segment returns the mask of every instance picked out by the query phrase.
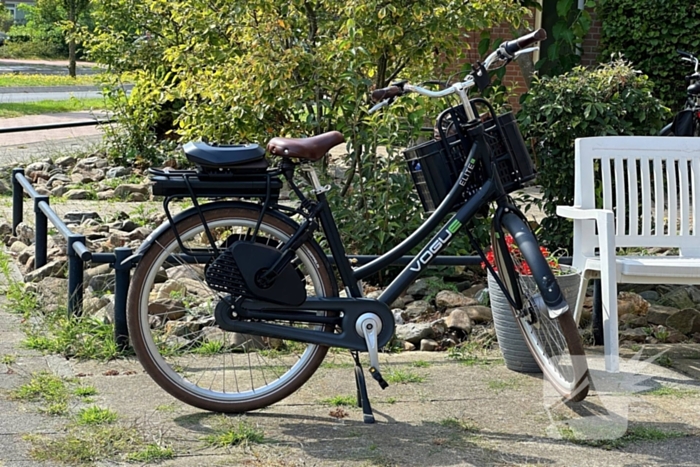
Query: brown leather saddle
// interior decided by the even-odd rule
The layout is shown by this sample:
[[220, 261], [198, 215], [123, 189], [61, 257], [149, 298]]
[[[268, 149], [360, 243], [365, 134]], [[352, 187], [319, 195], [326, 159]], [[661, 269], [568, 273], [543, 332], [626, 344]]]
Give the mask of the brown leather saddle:
[[288, 158], [297, 158], [312, 161], [316, 161], [322, 158], [329, 150], [345, 141], [343, 135], [337, 131], [331, 131], [316, 136], [305, 138], [288, 138], [276, 137], [270, 140], [267, 145], [267, 149], [271, 154]]

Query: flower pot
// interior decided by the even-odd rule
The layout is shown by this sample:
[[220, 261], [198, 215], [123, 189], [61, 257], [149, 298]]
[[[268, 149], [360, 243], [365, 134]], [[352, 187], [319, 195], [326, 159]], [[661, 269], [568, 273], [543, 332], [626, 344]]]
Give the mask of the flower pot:
[[[511, 370], [526, 373], [540, 373], [540, 369], [529, 349], [518, 324], [515, 320], [513, 312], [505, 296], [489, 271], [488, 278], [488, 287], [491, 307], [497, 339], [507, 368]], [[576, 303], [581, 279], [579, 274], [573, 268], [561, 265], [561, 269], [564, 274], [555, 276], [564, 296], [572, 310]], [[521, 276], [521, 280], [534, 281], [531, 276]]]

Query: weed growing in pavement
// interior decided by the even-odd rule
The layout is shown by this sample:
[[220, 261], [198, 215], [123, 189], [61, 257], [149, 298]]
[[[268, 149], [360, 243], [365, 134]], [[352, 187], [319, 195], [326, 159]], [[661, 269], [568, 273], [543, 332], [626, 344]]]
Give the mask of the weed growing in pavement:
[[339, 395], [328, 398], [321, 400], [322, 403], [334, 406], [354, 406], [357, 404], [357, 400], [356, 396], [350, 395]]
[[35, 402], [42, 402], [46, 405], [39, 410], [45, 413], [52, 415], [64, 415], [68, 410], [69, 393], [65, 380], [55, 375], [45, 372], [41, 372], [33, 375], [29, 382], [21, 386], [10, 393], [11, 399]]
[[640, 393], [644, 395], [657, 396], [666, 396], [680, 398], [680, 397], [695, 396], [699, 395], [700, 391], [689, 389], [682, 389], [670, 387], [663, 386], [661, 387]]
[[90, 385], [86, 386], [80, 386], [76, 388], [73, 390], [73, 394], [79, 397], [88, 397], [98, 394], [97, 389], [93, 386]]
[[387, 371], [385, 375], [385, 379], [388, 383], [393, 384], [423, 383], [426, 378], [408, 370], [396, 369], [392, 369]]
[[204, 438], [205, 443], [214, 447], [228, 447], [240, 445], [257, 444], [264, 442], [264, 432], [245, 420], [222, 417], [220, 425], [214, 428], [214, 433]]
[[80, 410], [77, 415], [76, 424], [81, 425], [96, 425], [114, 423], [118, 417], [116, 412], [96, 406], [91, 406]]
[[154, 463], [163, 460], [172, 459], [174, 456], [174, 450], [170, 447], [163, 447], [152, 442], [142, 449], [138, 451], [130, 453], [126, 456], [127, 461], [133, 462], [150, 463]]
[[479, 427], [478, 427], [474, 421], [465, 418], [461, 419], [454, 418], [450, 417], [439, 421], [439, 424], [444, 427], [454, 429], [465, 432], [470, 433], [476, 433], [480, 431]]
[[677, 431], [665, 431], [653, 426], [647, 426], [639, 425], [629, 427], [623, 436], [612, 439], [585, 439], [579, 438], [574, 430], [569, 427], [564, 427], [560, 429], [563, 439], [576, 444], [595, 447], [599, 447], [608, 450], [621, 448], [632, 443], [642, 441], [648, 442], [653, 441], [663, 441], [669, 439], [688, 436], [688, 434]]
[[0, 363], [7, 365], [11, 365], [17, 362], [17, 355], [13, 354], [5, 354], [7, 355], [3, 355], [0, 359]]

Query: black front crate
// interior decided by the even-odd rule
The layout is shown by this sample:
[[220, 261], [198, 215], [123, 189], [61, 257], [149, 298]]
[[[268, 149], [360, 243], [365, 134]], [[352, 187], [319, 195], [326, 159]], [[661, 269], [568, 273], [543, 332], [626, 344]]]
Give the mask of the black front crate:
[[[425, 211], [430, 212], [434, 211], [446, 197], [456, 182], [467, 160], [468, 154], [467, 148], [471, 148], [471, 140], [464, 146], [458, 134], [450, 134], [449, 128], [440, 133], [446, 136], [438, 140], [432, 140], [405, 150], [404, 155], [407, 161], [412, 177]], [[508, 112], [497, 117], [503, 131], [504, 139], [493, 120], [487, 121], [485, 134], [502, 183], [508, 193], [523, 187], [524, 183], [533, 179], [536, 174], [530, 157], [512, 112]], [[458, 200], [452, 208], [457, 209], [481, 188], [486, 179], [484, 168], [478, 163], [475, 167], [469, 180]], [[465, 119], [463, 114], [459, 115], [460, 106], [444, 112], [438, 119], [438, 124], [443, 123], [443, 116], [450, 112], [453, 123]]]

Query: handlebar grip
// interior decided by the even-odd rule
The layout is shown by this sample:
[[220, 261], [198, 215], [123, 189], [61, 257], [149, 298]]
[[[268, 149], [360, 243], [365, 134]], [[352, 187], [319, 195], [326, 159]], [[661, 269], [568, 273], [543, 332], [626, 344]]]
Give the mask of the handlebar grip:
[[507, 42], [502, 46], [505, 51], [508, 55], [512, 55], [520, 50], [526, 48], [539, 41], [543, 41], [547, 38], [547, 34], [545, 30], [541, 28], [531, 33], [525, 35], [517, 39]]
[[396, 86], [390, 86], [388, 87], [374, 90], [371, 94], [371, 99], [375, 102], [386, 99], [394, 97], [400, 95], [404, 92], [400, 87]]

